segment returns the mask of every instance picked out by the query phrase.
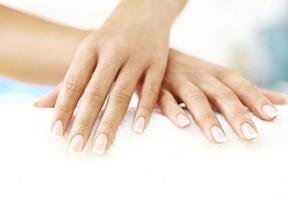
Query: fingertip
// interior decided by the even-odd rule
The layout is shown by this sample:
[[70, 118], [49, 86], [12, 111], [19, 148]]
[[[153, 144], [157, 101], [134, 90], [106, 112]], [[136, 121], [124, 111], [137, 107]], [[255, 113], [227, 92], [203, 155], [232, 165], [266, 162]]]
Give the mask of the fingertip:
[[241, 131], [244, 138], [244, 139], [251, 140], [256, 138], [257, 136], [258, 138], [258, 134], [257, 131], [252, 125], [248, 123], [245, 123], [241, 125]]
[[146, 121], [144, 117], [140, 117], [136, 118], [136, 119], [134, 123], [133, 128], [135, 132], [140, 134], [143, 133], [146, 125]]
[[213, 127], [212, 125], [211, 131], [211, 135], [213, 139], [216, 142], [214, 143], [218, 143], [218, 144], [226, 142], [228, 139], [226, 135], [222, 129], [223, 128], [218, 127], [220, 126], [215, 125]]
[[83, 136], [79, 134], [80, 135], [75, 135], [72, 139], [69, 146], [69, 150], [72, 152], [81, 152], [83, 150], [84, 146], [84, 140]]
[[280, 94], [283, 98], [283, 104], [288, 104], [288, 95], [285, 93], [280, 93]]
[[191, 123], [191, 121], [188, 117], [188, 116], [182, 113], [178, 113], [180, 114], [177, 114], [175, 118], [175, 122], [174, 123], [178, 126], [182, 128], [189, 126]]
[[96, 137], [93, 147], [93, 152], [100, 156], [104, 154], [106, 150], [108, 142], [108, 137], [104, 134], [100, 134]]
[[272, 120], [278, 116], [278, 111], [275, 106], [267, 104], [262, 106], [262, 111], [268, 120]]

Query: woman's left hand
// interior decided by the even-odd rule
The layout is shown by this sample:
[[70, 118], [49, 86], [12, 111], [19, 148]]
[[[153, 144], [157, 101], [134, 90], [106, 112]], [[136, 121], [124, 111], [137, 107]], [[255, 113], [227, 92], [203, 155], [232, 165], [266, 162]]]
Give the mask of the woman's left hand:
[[285, 103], [285, 98], [279, 94], [264, 90], [259, 89], [258, 87], [231, 70], [221, 66], [213, 64], [201, 59], [183, 54], [174, 50], [170, 50], [167, 71], [164, 80], [159, 99], [159, 106], [163, 113], [175, 124], [180, 127], [186, 126], [190, 123], [189, 119], [184, 111], [178, 104], [178, 102], [183, 102], [207, 138], [212, 142], [221, 143], [227, 140], [226, 135], [213, 110], [214, 109], [218, 110], [226, 119], [236, 134], [241, 138], [245, 140], [251, 140], [257, 136], [257, 129], [248, 113], [247, 108], [257, 116], [264, 120], [273, 120], [277, 115], [277, 111], [273, 103]]
[[171, 0], [167, 1], [157, 0], [123, 0], [110, 17], [98, 31], [94, 31], [90, 35], [86, 37], [77, 50], [63, 82], [59, 95], [57, 99], [52, 120], [52, 132], [56, 135], [61, 136], [66, 133], [74, 111], [82, 95], [82, 100], [71, 129], [69, 136], [70, 149], [74, 151], [82, 151], [87, 143], [94, 125], [107, 97], [109, 96], [103, 115], [97, 129], [96, 135], [93, 141], [94, 145], [93, 150], [98, 154], [103, 154], [113, 141], [118, 128], [127, 110], [131, 98], [135, 90], [137, 83], [142, 79], [144, 81], [140, 99], [135, 117], [134, 130], [138, 132], [143, 132], [148, 122], [154, 106], [158, 99], [158, 95], [165, 72], [169, 48], [169, 38], [170, 28], [174, 19], [181, 10], [178, 4]]

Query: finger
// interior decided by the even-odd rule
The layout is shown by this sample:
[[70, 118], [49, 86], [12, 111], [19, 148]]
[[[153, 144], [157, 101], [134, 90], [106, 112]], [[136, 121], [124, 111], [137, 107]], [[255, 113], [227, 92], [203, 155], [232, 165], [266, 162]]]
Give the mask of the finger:
[[288, 99], [287, 95], [282, 93], [274, 92], [270, 90], [265, 89], [261, 89], [261, 91], [265, 97], [269, 99], [273, 104], [276, 104], [283, 105], [288, 103]]
[[223, 73], [219, 76], [219, 80], [221, 81], [234, 91], [235, 93], [243, 103], [245, 105], [256, 115], [262, 119], [267, 120], [271, 120], [275, 118], [278, 114], [276, 107], [271, 103], [256, 86], [247, 80], [236, 74], [232, 72], [228, 71], [228, 72]]
[[160, 109], [165, 116], [174, 124], [178, 127], [183, 128], [189, 125], [190, 125], [191, 122], [189, 118], [186, 113], [177, 102], [173, 96], [169, 91], [165, 89], [161, 89], [158, 102], [159, 106]]
[[256, 127], [249, 115], [246, 109], [241, 102], [237, 96], [226, 86], [217, 80], [218, 79], [210, 78], [205, 78], [204, 80], [200, 80], [199, 84], [198, 84], [200, 88], [220, 111], [224, 116], [231, 126], [235, 132], [240, 138], [250, 140], [258, 136], [257, 132]]
[[98, 65], [87, 86], [85, 90], [84, 94], [82, 98], [81, 104], [76, 117], [72, 128], [70, 134], [70, 150], [77, 152], [82, 151], [88, 141], [90, 135], [99, 113], [108, 94], [112, 84], [122, 63], [117, 62], [112, 59], [107, 59], [102, 57], [99, 61]]
[[51, 91], [46, 94], [45, 94], [41, 96], [35, 101], [34, 100], [33, 106], [36, 107], [44, 107], [42, 108], [54, 107], [56, 102], [61, 85], [60, 83], [58, 86]]
[[177, 94], [183, 101], [192, 115], [194, 119], [201, 129], [206, 137], [212, 142], [221, 143], [225, 142], [227, 139], [222, 127], [215, 115], [206, 97], [199, 88], [190, 82], [186, 83], [179, 81], [177, 81], [178, 86], [173, 84], [172, 90], [173, 88], [173, 93]]
[[93, 150], [96, 154], [100, 155], [104, 154], [109, 147], [112, 143], [119, 126], [127, 111], [129, 104], [137, 83], [141, 75], [140, 68], [127, 64], [121, 71], [111, 92], [102, 118], [97, 129], [95, 138], [93, 144]]
[[162, 68], [158, 66], [156, 67], [150, 67], [148, 71], [146, 73], [138, 104], [135, 116], [134, 125], [134, 131], [141, 133], [143, 132], [150, 118], [158, 98], [161, 85], [164, 76], [165, 70], [165, 68]]
[[64, 80], [55, 105], [54, 113], [52, 119], [52, 134], [59, 136], [63, 135], [66, 131], [73, 114], [75, 108], [80, 98], [87, 83], [90, 78], [90, 75], [94, 69], [96, 64], [96, 56], [93, 49], [84, 43], [78, 48], [78, 49], [72, 61], [70, 68], [69, 68]]

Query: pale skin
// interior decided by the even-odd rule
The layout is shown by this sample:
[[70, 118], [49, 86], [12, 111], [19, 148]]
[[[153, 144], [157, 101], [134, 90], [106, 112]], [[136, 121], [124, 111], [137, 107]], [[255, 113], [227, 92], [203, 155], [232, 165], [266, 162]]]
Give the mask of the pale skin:
[[[80, 96], [84, 92], [81, 106], [69, 136], [73, 150], [82, 151], [108, 92], [110, 92], [110, 97], [103, 116], [94, 139], [95, 144], [102, 145], [102, 149], [95, 149], [96, 153], [102, 154], [110, 147], [119, 125], [127, 109], [131, 96], [137, 87], [140, 98], [135, 118], [144, 117], [144, 127], [146, 126], [153, 109], [157, 104], [165, 115], [177, 126], [184, 127], [191, 123], [187, 115], [178, 103], [183, 101], [205, 135], [212, 142], [221, 143], [226, 141], [226, 136], [213, 111], [215, 109], [222, 113], [236, 133], [243, 139], [252, 139], [256, 137], [256, 128], [244, 105], [262, 119], [271, 120], [276, 117], [277, 112], [273, 104], [282, 104], [287, 103], [282, 95], [268, 91], [261, 90], [245, 79], [225, 68], [168, 48], [169, 27], [172, 22], [172, 17], [162, 16], [165, 22], [169, 25], [158, 33], [157, 26], [149, 28], [149, 33], [143, 33], [141, 21], [130, 21], [126, 24], [120, 23], [122, 28], [119, 32], [118, 21], [112, 18], [98, 31], [85, 31], [52, 23], [0, 6], [1, 37], [0, 62], [0, 73], [11, 78], [37, 83], [48, 84], [56, 84], [64, 80], [62, 84], [50, 93], [39, 99], [36, 105], [44, 107], [55, 106], [55, 111], [52, 124], [61, 119], [64, 123], [62, 129], [57, 128], [64, 133]], [[120, 6], [115, 12], [116, 18], [125, 17], [123, 9], [128, 11]], [[73, 145], [73, 138], [79, 135], [84, 139]], [[250, 135], [243, 133], [242, 124], [246, 124], [244, 131], [250, 131]], [[102, 137], [100, 144], [96, 142], [98, 137]], [[137, 23], [137, 31], [132, 27]], [[167, 63], [163, 57], [169, 58]], [[176, 13], [181, 11], [181, 5]], [[144, 22], [150, 19], [144, 17]], [[129, 31], [123, 30], [123, 26]], [[247, 123], [251, 128], [247, 129]], [[139, 45], [141, 50], [137, 51]]]

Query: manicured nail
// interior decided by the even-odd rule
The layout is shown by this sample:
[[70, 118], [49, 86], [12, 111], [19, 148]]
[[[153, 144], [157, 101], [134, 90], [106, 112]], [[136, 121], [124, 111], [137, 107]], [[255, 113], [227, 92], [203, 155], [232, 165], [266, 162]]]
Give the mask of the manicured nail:
[[190, 120], [184, 115], [182, 114], [178, 114], [176, 117], [178, 125], [181, 127], [184, 127], [190, 124]]
[[281, 93], [281, 94], [285, 100], [284, 104], [288, 104], [288, 95], [284, 93]]
[[33, 107], [37, 107], [38, 102], [39, 100], [37, 99], [39, 98], [35, 99], [32, 101], [32, 105]]
[[278, 114], [278, 112], [276, 108], [270, 105], [264, 105], [262, 108], [262, 109], [266, 116], [268, 116], [270, 118], [275, 118]]
[[58, 137], [63, 135], [63, 123], [59, 120], [57, 121], [56, 121], [54, 125], [51, 133], [53, 133], [51, 134]]
[[134, 131], [135, 131], [139, 133], [143, 133], [145, 126], [145, 118], [143, 117], [139, 117], [136, 121], [134, 125]]
[[223, 142], [227, 141], [227, 138], [223, 131], [217, 126], [213, 126], [211, 129], [211, 133], [215, 141], [219, 143], [223, 143]]
[[70, 143], [70, 150], [74, 152], [79, 152], [83, 150], [84, 140], [82, 136], [81, 135], [78, 135], [74, 136]]
[[95, 144], [94, 142], [93, 150], [96, 154], [101, 155], [103, 155], [106, 149], [107, 143], [108, 143], [108, 139], [106, 135], [102, 134], [100, 134], [96, 139]]
[[245, 138], [250, 139], [256, 138], [258, 135], [255, 130], [250, 124], [246, 123], [245, 123], [241, 126], [242, 134], [243, 134]]

